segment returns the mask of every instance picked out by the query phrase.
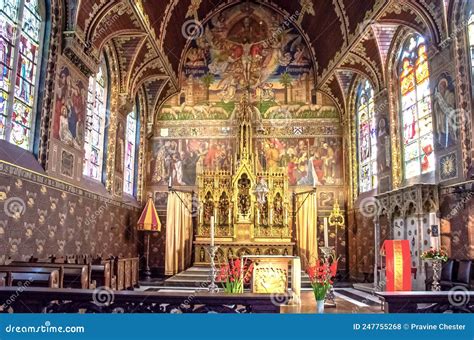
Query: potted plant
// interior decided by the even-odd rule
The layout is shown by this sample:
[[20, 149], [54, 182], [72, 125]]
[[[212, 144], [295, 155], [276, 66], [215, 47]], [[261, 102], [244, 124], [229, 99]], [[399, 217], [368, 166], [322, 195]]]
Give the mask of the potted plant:
[[442, 267], [442, 263], [448, 261], [448, 255], [445, 250], [432, 248], [426, 251], [421, 254], [421, 259], [432, 262], [433, 274], [433, 281], [431, 287], [431, 291], [440, 291], [441, 289], [439, 282], [441, 275]]
[[230, 260], [225, 264], [221, 266], [219, 273], [216, 279], [216, 281], [221, 283], [225, 293], [230, 293], [234, 294], [243, 293], [244, 285], [249, 282], [252, 275], [253, 269], [253, 263], [247, 261], [243, 263], [239, 258], [234, 260]]
[[324, 313], [324, 305], [327, 293], [331, 289], [333, 282], [334, 277], [336, 276], [338, 259], [334, 256], [330, 256], [323, 259], [317, 259], [314, 265], [308, 267], [307, 270], [316, 301], [317, 305], [317, 313]]

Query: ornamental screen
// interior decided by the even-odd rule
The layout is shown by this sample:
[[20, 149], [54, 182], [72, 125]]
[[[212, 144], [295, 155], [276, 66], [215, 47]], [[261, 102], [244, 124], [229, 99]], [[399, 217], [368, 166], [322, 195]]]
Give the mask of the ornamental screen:
[[400, 89], [401, 118], [403, 135], [403, 147], [404, 175], [406, 179], [433, 171], [435, 167], [435, 163], [433, 147], [432, 106], [430, 94], [429, 73], [425, 41], [423, 37], [419, 35], [413, 35], [408, 38], [403, 47], [401, 55], [399, 71]]
[[358, 89], [357, 106], [358, 141], [359, 178], [359, 192], [366, 192], [375, 189], [377, 186], [377, 148], [376, 127], [374, 101], [374, 91], [369, 81], [366, 80], [361, 82]]
[[0, 138], [28, 150], [31, 149], [32, 134], [31, 130], [34, 122], [33, 111], [35, 100], [36, 85], [38, 76], [38, 65], [42, 39], [42, 19], [40, 15], [38, 1], [32, 0], [0, 0], [0, 132]]

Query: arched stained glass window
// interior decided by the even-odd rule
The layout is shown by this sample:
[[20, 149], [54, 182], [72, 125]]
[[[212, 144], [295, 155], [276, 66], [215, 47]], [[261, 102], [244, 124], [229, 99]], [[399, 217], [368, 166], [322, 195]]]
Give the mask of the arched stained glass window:
[[97, 74], [89, 79], [88, 98], [85, 137], [84, 149], [85, 153], [83, 173], [84, 175], [99, 181], [101, 180], [105, 143], [104, 139], [107, 107], [107, 87], [108, 81], [106, 64], [104, 60], [99, 68]]
[[401, 118], [401, 126], [403, 133], [402, 141], [403, 145], [404, 177], [406, 179], [431, 172], [435, 169], [435, 164], [433, 144], [432, 107], [430, 92], [430, 84], [428, 62], [425, 40], [421, 35], [415, 34], [409, 37], [406, 41], [401, 52], [399, 67]]
[[37, 83], [39, 76], [39, 62], [43, 38], [43, 21], [40, 11], [38, 0], [0, 0], [0, 138], [28, 150], [32, 149], [32, 127], [34, 123], [34, 111], [36, 96]]
[[471, 80], [472, 92], [474, 95], [474, 13], [469, 14], [468, 26], [468, 30], [469, 50], [470, 54], [471, 74]]
[[376, 126], [375, 116], [374, 95], [373, 89], [369, 81], [366, 80], [361, 82], [358, 88], [358, 92], [356, 104], [357, 120], [358, 144], [359, 179], [359, 192], [366, 192], [375, 189], [377, 186], [377, 149]]
[[136, 162], [138, 127], [138, 118], [136, 105], [133, 110], [127, 116], [125, 136], [125, 153], [124, 176], [124, 192], [131, 195], [134, 195], [136, 170]]

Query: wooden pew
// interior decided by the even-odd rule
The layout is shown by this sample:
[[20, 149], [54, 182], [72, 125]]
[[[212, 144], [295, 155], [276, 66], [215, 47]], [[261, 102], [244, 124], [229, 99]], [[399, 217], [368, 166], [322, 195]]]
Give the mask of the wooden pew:
[[5, 278], [5, 286], [15, 286], [19, 285], [24, 284], [28, 281], [28, 286], [37, 287], [55, 288], [59, 288], [60, 284], [60, 279], [59, 270], [55, 268], [29, 267], [5, 266], [0, 266], [0, 276], [2, 273]]
[[133, 290], [134, 288], [139, 286], [138, 282], [139, 278], [139, 257], [133, 258], [115, 258], [114, 263], [114, 274], [116, 277], [116, 290]]
[[29, 267], [35, 267], [54, 268], [59, 270], [60, 278], [60, 288], [70, 288], [87, 289], [91, 289], [95, 288], [94, 283], [90, 281], [91, 275], [91, 270], [90, 266], [86, 265], [71, 264], [42, 263], [37, 262], [33, 263], [15, 261], [10, 264], [16, 266], [28, 268]]

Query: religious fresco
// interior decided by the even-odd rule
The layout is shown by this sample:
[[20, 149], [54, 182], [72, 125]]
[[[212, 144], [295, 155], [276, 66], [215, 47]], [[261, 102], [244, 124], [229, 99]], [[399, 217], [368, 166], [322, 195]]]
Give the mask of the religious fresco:
[[250, 100], [256, 104], [263, 118], [278, 118], [278, 111], [296, 113], [296, 117], [305, 118], [328, 117], [334, 115], [334, 110], [310, 106], [313, 77], [313, 68], [310, 51], [301, 35], [294, 26], [295, 17], [284, 17], [255, 4], [245, 3], [222, 11], [206, 24], [202, 35], [191, 42], [183, 61], [181, 78], [182, 92], [167, 102], [162, 108], [158, 118], [162, 120], [213, 119], [228, 119], [235, 108], [235, 103], [243, 92], [250, 94]]
[[234, 153], [231, 140], [227, 139], [208, 139], [178, 139], [166, 140], [162, 139], [154, 141], [151, 152], [150, 173], [149, 172], [152, 184], [157, 184], [166, 185], [170, 184], [170, 177], [172, 185], [180, 186], [187, 185], [192, 186], [196, 185], [197, 177], [203, 170], [231, 170]]
[[53, 137], [78, 150], [83, 150], [85, 118], [86, 116], [87, 103], [88, 83], [83, 75], [76, 71], [74, 67], [70, 67], [66, 62], [58, 68], [58, 75], [56, 81], [55, 99], [54, 103], [53, 120]]
[[343, 164], [342, 141], [342, 137], [315, 137], [311, 138], [270, 138], [256, 141], [258, 164], [260, 169], [266, 171], [282, 170], [287, 172], [289, 180], [289, 185], [343, 185]]
[[452, 77], [447, 73], [442, 73], [436, 81], [433, 96], [433, 111], [435, 139], [435, 146], [438, 148], [444, 148], [455, 145], [458, 139], [458, 129], [459, 125], [457, 119], [457, 115], [455, 93], [454, 85]]

